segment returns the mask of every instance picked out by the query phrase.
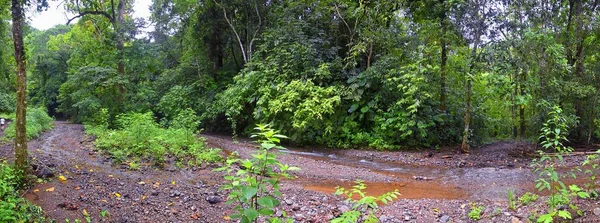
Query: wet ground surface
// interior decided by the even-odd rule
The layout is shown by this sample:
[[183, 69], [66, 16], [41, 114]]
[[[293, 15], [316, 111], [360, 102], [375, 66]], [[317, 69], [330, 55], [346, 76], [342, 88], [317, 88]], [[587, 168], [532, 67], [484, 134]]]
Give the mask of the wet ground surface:
[[[366, 181], [368, 194], [374, 196], [398, 189], [401, 194], [400, 199], [382, 207], [379, 213], [383, 222], [437, 222], [443, 220], [455, 222], [469, 222], [467, 215], [473, 203], [485, 206], [483, 222], [511, 222], [526, 221], [529, 211], [543, 209], [541, 202], [509, 211], [505, 195], [508, 190], [516, 190], [517, 194], [532, 189], [534, 176], [527, 166], [531, 159], [524, 156], [531, 149], [529, 144], [502, 142], [473, 150], [472, 155], [456, 154], [450, 149], [431, 154], [427, 151], [399, 152], [379, 152], [358, 150], [294, 149], [283, 152], [279, 157], [281, 162], [300, 167], [296, 179], [284, 182], [281, 187], [284, 195], [280, 209], [286, 211], [297, 222], [326, 222], [351, 206], [340, 197], [331, 195], [336, 186], [350, 187], [357, 178]], [[114, 164], [100, 152], [94, 149], [92, 140], [84, 135], [82, 126], [65, 122], [56, 122], [55, 128], [28, 144], [34, 164], [52, 170], [55, 176], [29, 190], [25, 197], [42, 207], [48, 216], [61, 222], [65, 219], [84, 219], [84, 213], [88, 214], [93, 222], [228, 222], [227, 217], [231, 212], [232, 207], [221, 202], [210, 204], [207, 198], [225, 200], [226, 194], [217, 190], [222, 181], [222, 175], [212, 171], [212, 166], [200, 168], [175, 168], [171, 166], [161, 169], [144, 165], [140, 171], [129, 171], [126, 166]], [[256, 150], [256, 144], [240, 139], [236, 142], [229, 137], [204, 135], [209, 146], [221, 148], [228, 152], [238, 152], [244, 159]], [[577, 222], [599, 222], [591, 210], [600, 206], [597, 201], [576, 200], [584, 209], [585, 217], [579, 218]], [[9, 144], [0, 145], [0, 157], [12, 158], [12, 146]], [[573, 157], [572, 163], [581, 159]]]

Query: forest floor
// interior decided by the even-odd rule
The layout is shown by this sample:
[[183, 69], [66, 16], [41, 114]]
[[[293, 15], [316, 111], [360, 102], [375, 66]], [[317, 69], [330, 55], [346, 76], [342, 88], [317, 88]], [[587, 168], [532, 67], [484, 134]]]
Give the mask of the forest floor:
[[[525, 191], [533, 191], [534, 175], [528, 165], [531, 161], [528, 155], [535, 150], [533, 145], [522, 142], [500, 142], [473, 149], [471, 154], [457, 154], [455, 148], [443, 148], [439, 151], [380, 152], [376, 151], [292, 148], [279, 155], [280, 162], [302, 168], [294, 174], [298, 177], [282, 183], [283, 201], [279, 208], [285, 211], [298, 222], [325, 222], [352, 207], [341, 197], [331, 195], [336, 186], [350, 187], [355, 179], [366, 180], [368, 194], [377, 195], [398, 189], [401, 194], [400, 199], [381, 207], [378, 214], [383, 222], [470, 222], [468, 214], [473, 205], [484, 206], [481, 222], [526, 222], [532, 210], [543, 211], [542, 198], [535, 203], [512, 210], [508, 210], [507, 191], [514, 190], [518, 196]], [[169, 165], [160, 169], [147, 165], [142, 165], [141, 170], [132, 171], [125, 165], [114, 165], [109, 158], [93, 148], [93, 139], [86, 136], [81, 125], [57, 121], [54, 128], [28, 144], [33, 163], [36, 167], [38, 174], [54, 176], [28, 190], [23, 196], [41, 207], [49, 217], [63, 223], [65, 219], [85, 219], [86, 213], [92, 222], [229, 222], [228, 217], [232, 212], [232, 207], [224, 204], [226, 194], [218, 191], [224, 175], [211, 171], [218, 165], [189, 168], [178, 168]], [[223, 149], [226, 154], [236, 151], [245, 159], [256, 150], [256, 145], [243, 139], [233, 140], [227, 136], [204, 135], [209, 146]], [[576, 222], [600, 222], [600, 205], [598, 200], [578, 200], [573, 201], [583, 209], [584, 217], [576, 218]], [[12, 144], [0, 144], [0, 157], [13, 158]], [[583, 158], [579, 156], [567, 157], [567, 163], [575, 167]]]

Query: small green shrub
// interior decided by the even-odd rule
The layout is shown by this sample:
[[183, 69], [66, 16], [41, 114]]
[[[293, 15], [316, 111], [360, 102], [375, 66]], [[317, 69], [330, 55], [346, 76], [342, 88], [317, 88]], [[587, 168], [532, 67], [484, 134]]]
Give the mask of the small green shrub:
[[507, 195], [509, 203], [509, 209], [511, 210], [515, 210], [516, 208], [516, 202], [514, 190], [508, 190]]
[[519, 200], [522, 205], [527, 205], [533, 202], [538, 201], [536, 200], [540, 197], [539, 196], [530, 192], [527, 192], [520, 197], [519, 196]]
[[1, 162], [0, 165], [0, 202], [0, 222], [45, 222], [42, 211], [39, 207], [32, 205], [18, 195], [17, 188], [21, 185], [21, 180], [18, 176], [17, 172], [5, 162]]
[[472, 221], [477, 221], [481, 219], [484, 208], [483, 206], [477, 206], [474, 204], [472, 204], [471, 210], [468, 214], [469, 219], [474, 220]]
[[184, 124], [173, 125], [169, 128], [162, 128], [155, 122], [152, 113], [129, 113], [122, 115], [118, 115], [116, 121], [117, 129], [110, 129], [104, 124], [94, 125], [86, 124], [86, 129], [87, 133], [96, 136], [95, 144], [98, 148], [106, 150], [112, 157], [116, 163], [120, 163], [124, 162], [128, 159], [139, 158], [145, 158], [150, 159], [156, 164], [163, 164], [166, 160], [167, 155], [173, 156], [179, 164], [187, 161], [187, 165], [199, 165], [205, 162], [216, 162], [221, 161], [220, 150], [206, 148], [202, 139], [196, 136], [197, 131], [195, 130], [197, 123], [192, 120], [197, 120], [194, 114], [187, 113], [180, 116], [194, 116], [179, 122]]
[[[562, 206], [567, 206], [572, 210], [576, 211], [579, 215], [583, 214], [577, 205], [571, 203], [571, 199], [575, 197], [586, 198], [590, 198], [590, 194], [574, 184], [567, 186], [562, 180], [566, 177], [557, 171], [556, 166], [565, 162], [562, 156], [567, 155], [574, 150], [570, 147], [566, 146], [562, 143], [567, 141], [568, 127], [568, 119], [565, 115], [560, 107], [555, 105], [550, 107], [549, 118], [543, 125], [540, 135], [540, 144], [544, 149], [556, 152], [556, 155], [549, 155], [543, 151], [539, 151], [541, 159], [532, 161], [533, 170], [540, 175], [535, 181], [536, 183], [535, 187], [540, 191], [548, 190], [550, 193], [546, 201], [549, 207], [548, 211], [542, 214], [538, 217], [537, 222], [549, 223], [554, 221], [559, 217], [563, 219], [574, 219], [568, 210], [560, 208]], [[572, 174], [573, 178], [576, 175]]]
[[[400, 194], [397, 189], [394, 191], [386, 193], [378, 197], [370, 196], [366, 196], [364, 191], [367, 187], [362, 180], [356, 180], [354, 186], [349, 190], [340, 187], [336, 187], [336, 195], [343, 195], [347, 196], [349, 202], [353, 203], [352, 210], [342, 213], [342, 215], [336, 218], [331, 221], [333, 223], [352, 223], [357, 222], [361, 219], [365, 219], [364, 222], [369, 223], [374, 223], [379, 221], [375, 214], [378, 208], [378, 202], [381, 202], [385, 204], [390, 201], [397, 198]], [[359, 195], [360, 198], [357, 200], [353, 200], [353, 195]]]
[[[240, 223], [261, 222], [267, 221], [272, 223], [285, 222], [293, 222], [292, 219], [283, 219], [273, 216], [275, 213], [275, 209], [280, 203], [277, 197], [281, 196], [279, 189], [279, 184], [282, 179], [290, 179], [289, 171], [300, 170], [296, 167], [291, 167], [285, 164], [280, 163], [277, 159], [277, 155], [273, 150], [282, 149], [286, 149], [278, 145], [281, 138], [287, 138], [271, 128], [267, 125], [258, 125], [255, 129], [259, 132], [251, 137], [259, 137], [258, 143], [261, 145], [258, 153], [252, 155], [252, 159], [241, 160], [235, 156], [231, 156], [227, 160], [226, 165], [214, 171], [225, 171], [227, 175], [223, 178], [228, 182], [218, 189], [230, 191], [226, 204], [238, 203], [235, 209], [237, 213], [230, 216], [234, 219], [240, 219]], [[240, 165], [240, 169], [236, 171], [233, 165]], [[283, 211], [283, 218], [287, 214]]]
[[[28, 139], [32, 139], [38, 137], [41, 132], [48, 130], [52, 128], [54, 119], [48, 115], [44, 108], [28, 108], [26, 117], [27, 121], [26, 126], [26, 134]], [[8, 126], [5, 131], [5, 137], [9, 139], [14, 139], [16, 133], [15, 131], [15, 127], [14, 123]]]

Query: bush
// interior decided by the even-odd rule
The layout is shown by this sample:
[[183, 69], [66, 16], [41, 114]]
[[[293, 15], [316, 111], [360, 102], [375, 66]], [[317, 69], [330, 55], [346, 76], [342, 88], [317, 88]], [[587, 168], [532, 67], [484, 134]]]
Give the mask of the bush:
[[[48, 130], [52, 128], [54, 119], [48, 115], [44, 108], [28, 108], [27, 112], [27, 116], [26, 133], [28, 139], [32, 139], [39, 136], [41, 132]], [[5, 132], [5, 137], [9, 139], [13, 139], [16, 133], [15, 130], [15, 125], [12, 124], [8, 126]]]
[[[214, 171], [226, 172], [224, 179], [228, 182], [218, 189], [229, 191], [227, 204], [236, 204], [235, 208], [236, 212], [230, 216], [234, 219], [240, 219], [240, 223], [261, 222], [270, 222], [275, 223], [292, 222], [292, 219], [287, 219], [285, 211], [282, 212], [282, 219], [275, 216], [275, 208], [281, 203], [277, 197], [281, 196], [279, 189], [281, 180], [294, 178], [288, 172], [300, 169], [296, 167], [291, 167], [278, 161], [276, 151], [286, 149], [278, 145], [281, 139], [287, 137], [279, 134], [268, 125], [258, 125], [255, 129], [259, 131], [252, 138], [259, 137], [257, 142], [261, 144], [259, 152], [253, 154], [251, 160], [246, 159], [242, 160], [233, 156], [227, 159], [226, 165]], [[241, 169], [236, 171], [235, 165], [239, 165]]]
[[[150, 159], [156, 164], [161, 164], [165, 162], [168, 154], [175, 158], [177, 162], [182, 162], [187, 161], [187, 165], [199, 165], [204, 162], [217, 162], [221, 160], [219, 149], [207, 149], [204, 144], [204, 141], [196, 136], [197, 117], [186, 109], [178, 117], [178, 124], [168, 128], [163, 128], [155, 122], [152, 113], [130, 113], [122, 115], [118, 115], [116, 121], [117, 129], [110, 129], [104, 124], [93, 125], [89, 124], [85, 126], [88, 134], [95, 135], [97, 138], [95, 143], [98, 148], [106, 150], [113, 158], [117, 163], [121, 163], [130, 158], [138, 157]], [[192, 116], [184, 118], [181, 116]]]
[[39, 207], [30, 204], [24, 199], [19, 196], [17, 189], [20, 185], [21, 180], [16, 171], [4, 162], [0, 163], [0, 201], [0, 222], [41, 222], [45, 221], [42, 211]]

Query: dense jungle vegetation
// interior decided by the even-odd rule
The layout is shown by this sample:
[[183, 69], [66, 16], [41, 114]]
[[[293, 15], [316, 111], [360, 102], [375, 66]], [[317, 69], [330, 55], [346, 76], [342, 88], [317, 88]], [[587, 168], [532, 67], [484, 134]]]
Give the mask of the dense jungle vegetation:
[[[367, 147], [381, 149], [395, 149], [418, 146], [425, 147], [462, 143], [462, 149], [468, 152], [468, 145], [503, 139], [536, 139], [551, 107], [558, 104], [573, 127], [567, 136], [575, 143], [592, 143], [600, 138], [598, 92], [600, 88], [600, 14], [597, 0], [569, 0], [559, 1], [537, 0], [514, 1], [500, 0], [406, 0], [356, 1], [338, 0], [310, 1], [216, 0], [200, 1], [178, 0], [152, 0], [150, 21], [131, 19], [133, 0], [109, 1], [89, 0], [81, 1], [67, 0], [61, 7], [75, 14], [78, 20], [46, 30], [37, 30], [25, 24], [23, 28], [27, 58], [28, 106], [46, 108], [50, 115], [85, 123], [95, 122], [100, 111], [107, 111], [109, 127], [117, 126], [117, 116], [127, 113], [151, 113], [157, 121], [167, 128], [180, 113], [199, 116], [199, 128], [205, 131], [247, 135], [259, 123], [269, 123], [296, 144], [317, 144], [340, 148]], [[0, 25], [0, 113], [14, 113], [17, 84], [10, 24], [10, 5], [5, 0], [0, 7], [3, 21]], [[153, 25], [154, 31], [144, 33], [141, 28]]]

